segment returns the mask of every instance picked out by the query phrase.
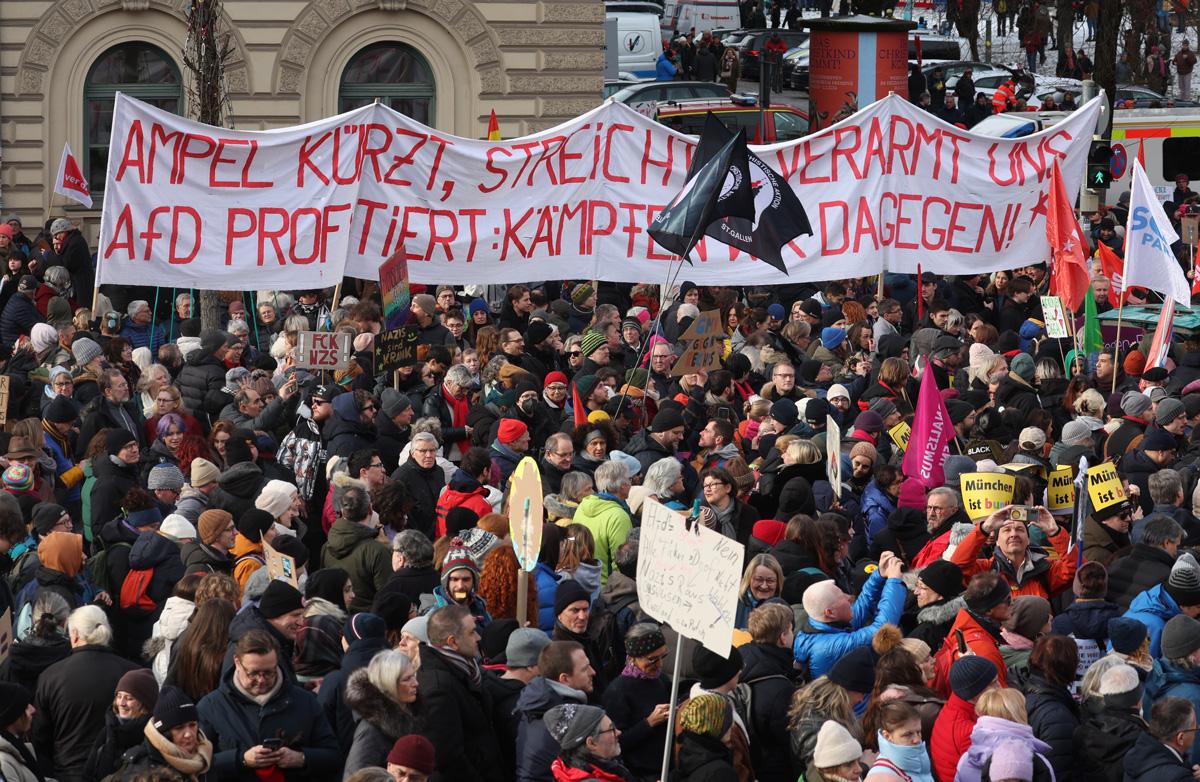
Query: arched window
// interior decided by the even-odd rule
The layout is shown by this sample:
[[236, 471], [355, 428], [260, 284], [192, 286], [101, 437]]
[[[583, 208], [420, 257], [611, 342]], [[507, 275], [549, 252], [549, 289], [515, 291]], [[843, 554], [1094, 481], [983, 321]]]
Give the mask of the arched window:
[[110, 134], [116, 95], [119, 91], [169, 112], [179, 113], [182, 99], [181, 79], [177, 65], [160, 49], [144, 42], [127, 42], [108, 49], [94, 63], [88, 73], [84, 89], [85, 136], [87, 148], [83, 163], [91, 192], [95, 194], [103, 189], [108, 157]]
[[358, 52], [347, 65], [342, 75], [339, 90], [339, 114], [371, 103], [377, 99], [401, 113], [427, 125], [432, 125], [434, 107], [435, 85], [431, 70], [426, 60], [414, 48], [398, 43], [386, 42], [371, 45]]

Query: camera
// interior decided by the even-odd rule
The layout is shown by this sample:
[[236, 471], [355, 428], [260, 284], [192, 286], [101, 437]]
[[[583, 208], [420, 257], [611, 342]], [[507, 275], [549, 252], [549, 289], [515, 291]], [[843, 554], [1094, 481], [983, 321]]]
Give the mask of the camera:
[[1031, 519], [1031, 507], [1022, 505], [1015, 505], [1010, 507], [1009, 520], [1020, 521], [1028, 524]]

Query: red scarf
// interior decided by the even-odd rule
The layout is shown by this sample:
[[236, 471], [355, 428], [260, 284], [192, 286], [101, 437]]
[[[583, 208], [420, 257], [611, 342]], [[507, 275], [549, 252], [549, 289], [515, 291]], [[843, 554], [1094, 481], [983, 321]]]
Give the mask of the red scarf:
[[[455, 398], [448, 393], [444, 384], [440, 387], [442, 395], [449, 407], [452, 415], [452, 426], [460, 428], [465, 426], [467, 421], [467, 416], [470, 406], [469, 401], [465, 395], [461, 400]], [[469, 446], [468, 439], [464, 437], [456, 443], [459, 447], [460, 451], [465, 452]]]

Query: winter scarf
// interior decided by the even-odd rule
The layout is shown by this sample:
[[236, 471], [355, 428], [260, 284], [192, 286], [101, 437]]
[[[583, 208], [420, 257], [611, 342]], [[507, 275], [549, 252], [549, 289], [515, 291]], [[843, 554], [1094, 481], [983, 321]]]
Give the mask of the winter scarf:
[[444, 647], [432, 647], [435, 652], [441, 656], [446, 663], [467, 676], [469, 684], [472, 689], [477, 690], [481, 687], [482, 677], [482, 670], [478, 662], [473, 658], [467, 658], [455, 650]]
[[[441, 388], [441, 393], [451, 412], [452, 427], [461, 428], [466, 426], [470, 403], [465, 394], [461, 400], [455, 398], [448, 393], [444, 384]], [[471, 444], [465, 437], [456, 443], [464, 454]]]
[[194, 754], [187, 754], [155, 728], [152, 721], [148, 721], [144, 729], [144, 733], [151, 746], [161, 754], [168, 765], [183, 775], [194, 778], [207, 773], [211, 767], [213, 752], [213, 745], [202, 732], [198, 732], [198, 747]]

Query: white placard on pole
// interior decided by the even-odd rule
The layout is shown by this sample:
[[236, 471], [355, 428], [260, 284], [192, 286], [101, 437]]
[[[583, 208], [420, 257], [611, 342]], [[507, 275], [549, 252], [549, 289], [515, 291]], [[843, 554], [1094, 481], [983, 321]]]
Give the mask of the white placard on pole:
[[1066, 338], [1070, 336], [1065, 315], [1060, 297], [1054, 296], [1041, 296], [1041, 302], [1047, 336], [1053, 339]]
[[827, 416], [826, 443], [827, 461], [826, 465], [827, 471], [827, 477], [833, 491], [835, 498], [840, 499], [841, 475], [841, 464], [840, 460], [841, 452], [841, 430], [836, 420], [831, 416]]

